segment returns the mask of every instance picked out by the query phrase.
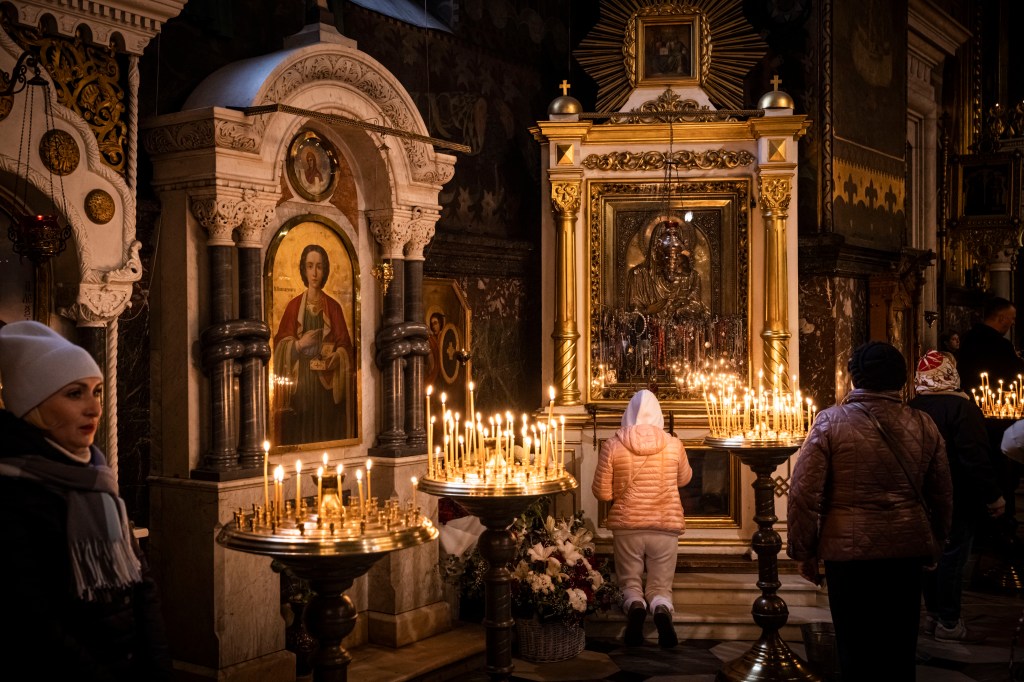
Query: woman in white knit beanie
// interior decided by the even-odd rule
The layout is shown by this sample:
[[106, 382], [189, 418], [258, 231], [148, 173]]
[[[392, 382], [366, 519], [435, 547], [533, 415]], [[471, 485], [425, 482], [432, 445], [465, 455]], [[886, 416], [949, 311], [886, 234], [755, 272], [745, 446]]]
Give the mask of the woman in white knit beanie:
[[8, 585], [6, 606], [18, 621], [0, 643], [4, 669], [16, 679], [135, 680], [170, 680], [170, 666], [155, 587], [133, 535], [114, 475], [100, 450], [93, 445], [103, 408], [103, 374], [89, 353], [39, 322], [21, 321], [0, 327], [0, 383], [5, 410], [0, 410], [0, 517], [5, 518], [5, 558], [0, 564], [0, 584]]

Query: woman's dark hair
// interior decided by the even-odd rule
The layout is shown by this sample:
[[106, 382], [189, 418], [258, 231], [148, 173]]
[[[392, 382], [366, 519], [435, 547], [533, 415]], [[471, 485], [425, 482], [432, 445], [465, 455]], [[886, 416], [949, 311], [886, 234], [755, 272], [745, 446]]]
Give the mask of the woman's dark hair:
[[322, 246], [315, 244], [310, 244], [305, 247], [300, 255], [299, 270], [301, 279], [304, 285], [308, 287], [308, 279], [305, 270], [305, 263], [307, 255], [312, 252], [318, 252], [322, 257], [324, 274], [323, 279], [323, 286], [328, 281], [330, 273], [330, 261], [326, 251]]
[[939, 346], [938, 350], [946, 352], [955, 352], [956, 349], [952, 348], [950, 344], [953, 337], [959, 337], [959, 333], [954, 330], [950, 330], [942, 333], [939, 337]]

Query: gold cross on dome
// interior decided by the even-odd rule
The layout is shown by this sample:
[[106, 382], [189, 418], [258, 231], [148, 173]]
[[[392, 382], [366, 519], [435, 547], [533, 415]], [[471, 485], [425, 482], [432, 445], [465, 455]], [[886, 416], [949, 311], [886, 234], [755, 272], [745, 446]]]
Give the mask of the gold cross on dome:
[[781, 84], [781, 80], [777, 73], [770, 81], [774, 87], [774, 91], [779, 91], [779, 85]]
[[568, 94], [568, 91], [571, 86], [565, 78], [559, 86], [562, 91], [562, 95], [565, 96]]

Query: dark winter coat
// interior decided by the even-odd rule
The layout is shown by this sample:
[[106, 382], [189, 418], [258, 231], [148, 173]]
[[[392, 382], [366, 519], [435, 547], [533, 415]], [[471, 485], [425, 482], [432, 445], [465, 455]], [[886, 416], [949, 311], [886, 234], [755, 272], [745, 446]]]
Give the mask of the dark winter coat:
[[[841, 404], [819, 412], [798, 455], [791, 481], [788, 504], [788, 553], [796, 560], [815, 558], [834, 561], [921, 557], [934, 558], [949, 531], [952, 509], [952, 485], [942, 437], [929, 416], [902, 404], [897, 392], [879, 392], [856, 389]], [[938, 538], [933, 540], [929, 519], [905, 472], [871, 420], [857, 405], [862, 403], [902, 446], [904, 462], [932, 512]]]
[[[0, 667], [5, 679], [21, 679], [123, 682], [170, 680], [170, 666], [156, 589], [141, 551], [136, 548], [143, 570], [143, 582], [106, 601], [88, 602], [76, 597], [67, 540], [67, 507], [63, 496], [30, 479], [0, 476], [0, 518], [4, 518], [3, 557], [0, 561], [0, 584], [4, 584], [4, 617], [9, 626], [0, 640]], [[0, 410], [0, 459], [34, 454], [73, 466], [77, 465], [52, 447], [38, 429], [5, 410]]]
[[1004, 387], [1017, 380], [1017, 374], [1024, 374], [1024, 361], [1017, 354], [1012, 343], [995, 329], [983, 323], [977, 323], [962, 337], [960, 349], [957, 354], [957, 369], [961, 378], [961, 389], [968, 394], [981, 385], [980, 373], [988, 372], [991, 389], [997, 391], [999, 378], [1004, 380]]
[[919, 395], [909, 402], [909, 406], [924, 411], [933, 419], [944, 439], [953, 486], [954, 512], [958, 517], [977, 518], [986, 516], [986, 505], [996, 501], [1002, 494], [995, 467], [990, 456], [990, 446], [983, 414], [978, 406], [965, 396], [940, 393]]

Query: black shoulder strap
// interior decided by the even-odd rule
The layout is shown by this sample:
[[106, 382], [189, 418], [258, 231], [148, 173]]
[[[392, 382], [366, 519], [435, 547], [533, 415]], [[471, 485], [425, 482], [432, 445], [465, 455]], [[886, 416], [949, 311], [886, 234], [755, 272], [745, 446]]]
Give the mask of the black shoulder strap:
[[884, 441], [893, 453], [896, 460], [899, 464], [904, 472], [912, 488], [920, 503], [924, 509], [929, 521], [932, 517], [930, 508], [926, 502], [918, 486], [911, 474], [904, 459], [904, 451], [900, 443], [888, 432], [883, 428], [875, 415], [862, 403], [852, 401], [849, 405], [857, 408], [869, 418], [876, 428]]

